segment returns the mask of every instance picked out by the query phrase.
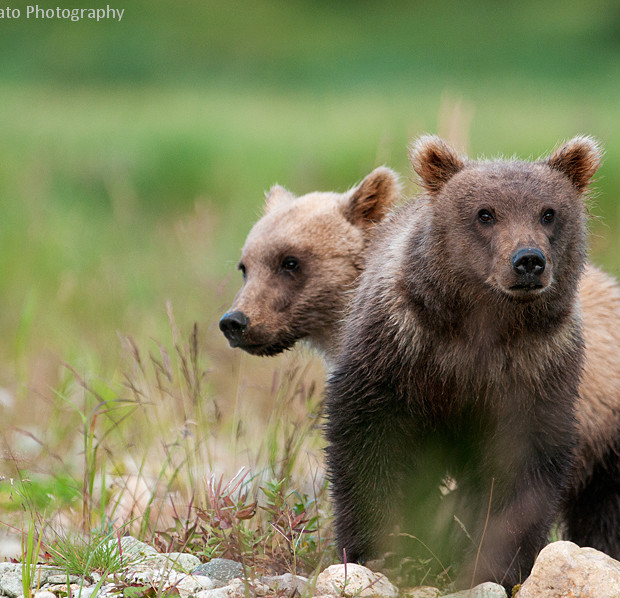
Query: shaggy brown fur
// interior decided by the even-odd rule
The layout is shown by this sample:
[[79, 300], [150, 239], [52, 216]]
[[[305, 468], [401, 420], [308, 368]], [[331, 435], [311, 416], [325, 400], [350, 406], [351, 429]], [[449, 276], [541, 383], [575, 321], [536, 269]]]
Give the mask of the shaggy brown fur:
[[[582, 193], [600, 161], [600, 150], [590, 138], [575, 138], [542, 162], [473, 162], [461, 157], [437, 138], [425, 137], [415, 145], [410, 158], [428, 193], [390, 218], [378, 234], [344, 327], [343, 349], [328, 385], [328, 462], [335, 506], [338, 543], [349, 560], [366, 560], [387, 546], [386, 533], [396, 521], [416, 525], [415, 498], [427, 475], [429, 455], [440, 458], [458, 482], [459, 516], [481, 548], [480, 557], [466, 568], [465, 583], [494, 579], [510, 587], [526, 576], [538, 551], [543, 545], [571, 481], [574, 448], [578, 443], [578, 385], [583, 361], [582, 316], [576, 289], [585, 263], [586, 217]], [[484, 517], [487, 500], [491, 502], [488, 522]]]
[[563, 510], [564, 536], [579, 545], [592, 547], [605, 552], [616, 559], [620, 558], [620, 288], [614, 280], [589, 264], [584, 274], [579, 293], [582, 306], [583, 331], [585, 342], [585, 359], [576, 414], [579, 434], [574, 475], [565, 497]]
[[273, 355], [291, 347], [299, 340], [306, 339], [328, 357], [334, 352], [337, 325], [347, 301], [348, 292], [354, 285], [363, 267], [365, 251], [377, 223], [381, 220], [399, 197], [400, 187], [397, 175], [387, 167], [374, 169], [358, 186], [343, 194], [324, 192], [316, 192], [297, 198], [280, 186], [273, 187], [267, 196], [265, 214], [253, 227], [246, 240], [239, 265], [244, 275], [244, 283], [231, 308], [222, 318], [220, 327], [232, 345], [258, 355]]

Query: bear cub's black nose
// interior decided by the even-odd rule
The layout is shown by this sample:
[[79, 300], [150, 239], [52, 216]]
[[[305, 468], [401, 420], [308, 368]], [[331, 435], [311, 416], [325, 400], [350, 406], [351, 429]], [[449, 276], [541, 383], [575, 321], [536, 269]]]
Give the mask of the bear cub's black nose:
[[248, 317], [241, 311], [233, 311], [225, 314], [220, 320], [219, 325], [220, 329], [228, 340], [231, 346], [237, 346], [241, 341], [243, 335], [250, 321]]
[[524, 248], [517, 251], [512, 258], [512, 263], [514, 271], [519, 275], [525, 277], [538, 277], [544, 272], [546, 264], [546, 259], [543, 253], [539, 249], [533, 248]]

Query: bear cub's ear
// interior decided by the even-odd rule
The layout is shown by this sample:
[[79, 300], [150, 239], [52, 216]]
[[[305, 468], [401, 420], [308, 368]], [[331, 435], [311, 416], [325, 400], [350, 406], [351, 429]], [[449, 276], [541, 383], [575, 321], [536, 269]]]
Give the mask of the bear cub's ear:
[[437, 193], [449, 179], [461, 170], [465, 163], [463, 158], [439, 137], [430, 135], [426, 135], [417, 139], [409, 148], [409, 158], [414, 170], [418, 175], [422, 185], [429, 193]]
[[346, 219], [354, 225], [362, 228], [366, 228], [382, 220], [399, 198], [402, 188], [397, 173], [386, 167], [379, 167], [366, 176], [358, 186], [345, 195], [343, 202], [343, 212]]
[[601, 163], [603, 155], [603, 151], [596, 140], [588, 136], [577, 136], [572, 139], [556, 150], [549, 157], [546, 162], [550, 167], [561, 172], [567, 176], [579, 191], [583, 191], [588, 185], [592, 177], [599, 167]]
[[268, 192], [265, 192], [266, 203], [265, 204], [265, 213], [267, 213], [282, 203], [289, 202], [295, 199], [295, 195], [283, 187], [277, 184], [272, 186]]

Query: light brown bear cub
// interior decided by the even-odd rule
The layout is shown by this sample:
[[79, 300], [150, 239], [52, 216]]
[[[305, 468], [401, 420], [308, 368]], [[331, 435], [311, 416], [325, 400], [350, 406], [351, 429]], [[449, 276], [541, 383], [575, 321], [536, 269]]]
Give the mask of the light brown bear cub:
[[220, 327], [231, 345], [257, 355], [273, 355], [290, 348], [299, 340], [305, 339], [329, 358], [335, 352], [337, 324], [342, 316], [348, 295], [363, 268], [364, 256], [377, 222], [381, 221], [399, 197], [401, 188], [396, 174], [388, 168], [381, 167], [374, 170], [357, 186], [346, 193], [316, 192], [297, 197], [280, 186], [274, 186], [267, 196], [264, 216], [253, 227], [246, 240], [238, 267], [243, 273], [244, 283], [231, 308], [220, 320]]
[[510, 588], [526, 577], [560, 511], [573, 471], [573, 452], [580, 436], [576, 420], [584, 350], [578, 284], [586, 263], [586, 215], [584, 192], [601, 159], [600, 150], [590, 138], [575, 138], [542, 162], [499, 161], [477, 162], [463, 158], [436, 137], [424, 137], [412, 148], [411, 161], [427, 193], [387, 220], [367, 256], [366, 265], [343, 326], [342, 351], [327, 385], [327, 454], [339, 548], [349, 561], [365, 561], [390, 546], [387, 535], [398, 522], [404, 532], [416, 533], [416, 503], [420, 488], [428, 485], [429, 463], [442, 463], [441, 474], [447, 472], [457, 480], [457, 514], [480, 552], [465, 565], [461, 584], [495, 580]]

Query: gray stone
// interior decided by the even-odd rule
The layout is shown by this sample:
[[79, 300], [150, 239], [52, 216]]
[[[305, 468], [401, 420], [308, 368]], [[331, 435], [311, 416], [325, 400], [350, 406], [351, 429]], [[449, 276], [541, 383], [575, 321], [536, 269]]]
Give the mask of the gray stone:
[[49, 582], [50, 578], [54, 576], [62, 576], [62, 582], [66, 583], [66, 574], [60, 568], [44, 565], [40, 565], [36, 567], [35, 572], [33, 576], [33, 587], [36, 583], [40, 587]]
[[506, 592], [503, 586], [490, 582], [486, 582], [471, 589], [458, 592], [444, 596], [443, 598], [507, 598]]
[[581, 548], [570, 542], [562, 541], [550, 544], [541, 551], [528, 578], [523, 584], [518, 594], [518, 598], [555, 598], [561, 596], [573, 596], [581, 598], [618, 598], [620, 594], [620, 563], [603, 553], [591, 548]]
[[209, 577], [214, 583], [216, 587], [225, 585], [233, 579], [243, 577], [243, 568], [242, 564], [232, 560], [219, 558], [215, 558], [207, 563], [203, 563], [191, 571], [192, 574], [203, 575]]
[[[56, 595], [51, 592], [47, 590], [41, 590], [43, 591], [35, 592], [34, 594], [34, 598], [57, 598]], [[83, 594], [81, 598], [85, 598]]]
[[[23, 595], [22, 570], [22, 564], [4, 563], [0, 563], [0, 594], [13, 598]], [[67, 582], [67, 575], [62, 573], [58, 568], [40, 565], [35, 567], [32, 573], [32, 578], [31, 587], [36, 588], [49, 583], [54, 583], [58, 584]], [[78, 581], [80, 578], [73, 576], [69, 576], [70, 582]]]
[[355, 564], [333, 565], [324, 570], [318, 577], [315, 588], [315, 595], [332, 595], [348, 597], [371, 598], [396, 598], [398, 594], [397, 588], [381, 573], [376, 573], [365, 567]]

